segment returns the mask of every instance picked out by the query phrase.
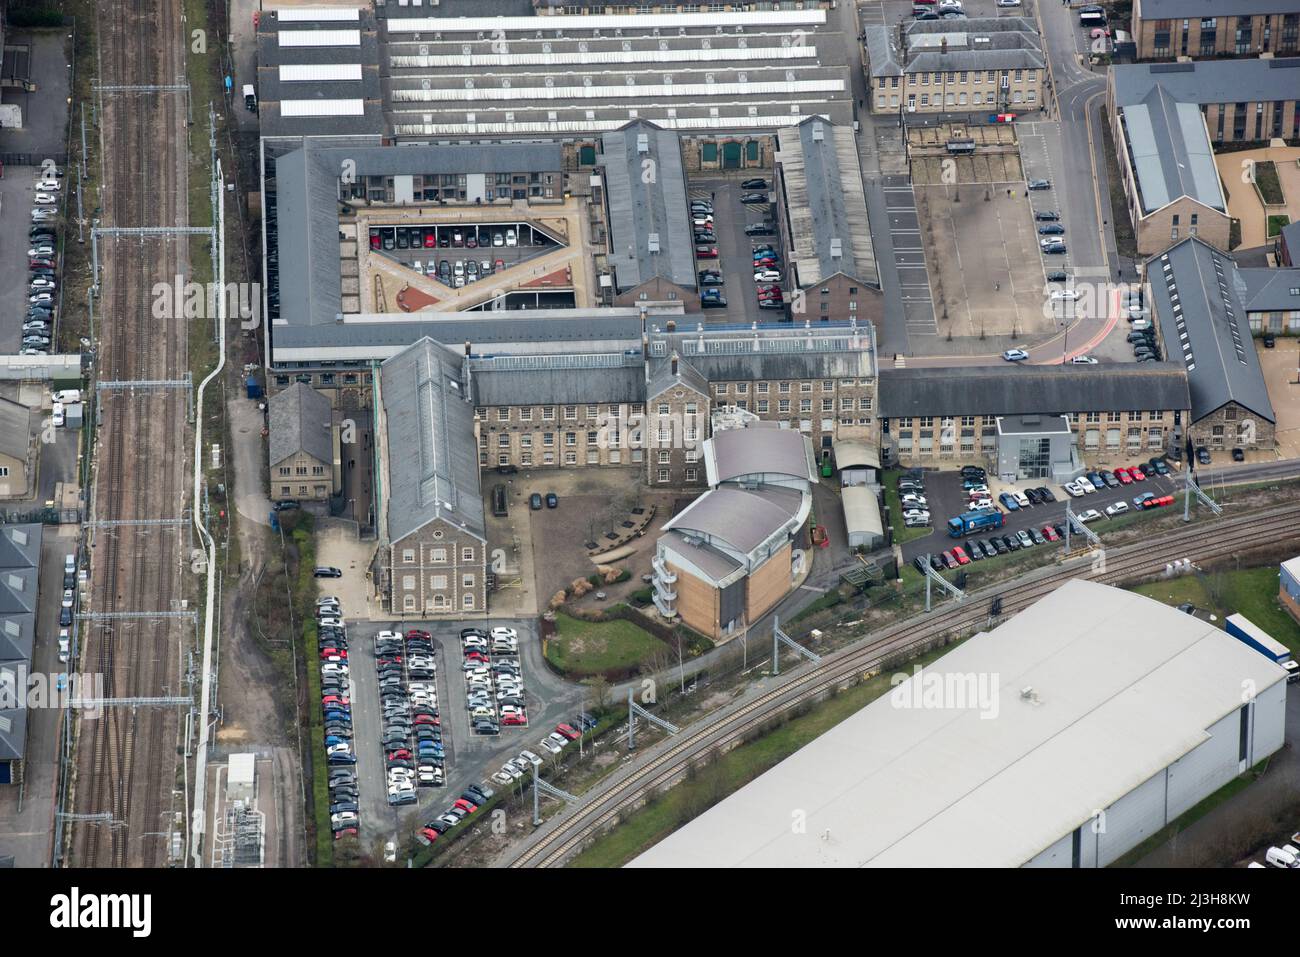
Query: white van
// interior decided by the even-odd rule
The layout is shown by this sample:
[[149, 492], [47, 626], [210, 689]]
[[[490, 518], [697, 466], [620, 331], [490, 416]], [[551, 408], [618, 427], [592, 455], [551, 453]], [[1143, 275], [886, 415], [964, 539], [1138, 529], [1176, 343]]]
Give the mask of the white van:
[[1295, 868], [1300, 867], [1300, 860], [1288, 848], [1269, 847], [1266, 853], [1266, 860], [1268, 864], [1278, 868]]
[[73, 404], [81, 402], [81, 392], [77, 389], [71, 389], [52, 392], [52, 401], [64, 404]]

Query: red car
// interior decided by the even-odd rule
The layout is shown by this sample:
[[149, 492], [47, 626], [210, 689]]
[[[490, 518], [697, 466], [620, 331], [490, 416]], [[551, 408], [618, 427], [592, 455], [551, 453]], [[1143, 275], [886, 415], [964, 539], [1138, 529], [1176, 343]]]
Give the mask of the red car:
[[430, 632], [413, 629], [406, 632], [405, 638], [409, 639], [418, 638], [418, 639], [431, 640], [432, 636]]
[[472, 650], [465, 654], [464, 658], [468, 661], [483, 662], [488, 662], [489, 660], [488, 656], [478, 651]]
[[417, 714], [413, 721], [413, 725], [423, 725], [440, 726], [440, 718], [426, 714]]
[[350, 706], [350, 698], [344, 696], [330, 695], [322, 696], [322, 706], [339, 705], [346, 707]]
[[776, 259], [769, 257], [763, 257], [765, 258], [754, 259], [753, 264], [755, 269], [766, 268], [775, 268], [778, 264]]
[[1119, 468], [1114, 471], [1115, 475], [1122, 485], [1132, 484], [1133, 478], [1128, 468]]
[[1145, 481], [1147, 477], [1140, 468], [1133, 467], [1128, 470], [1130, 476], [1133, 481], [1138, 482]]
[[941, 559], [946, 568], [950, 570], [956, 568], [959, 564], [954, 554], [950, 551], [944, 551], [941, 555]]
[[501, 724], [505, 726], [521, 726], [526, 725], [526, 719], [523, 715], [517, 714], [507, 714], [502, 717]]
[[454, 802], [453, 806], [466, 814], [470, 814], [476, 811], [478, 806], [463, 798], [459, 798]]
[[775, 293], [763, 293], [759, 292], [757, 299], [760, 303], [764, 302], [783, 303], [784, 301], [783, 296], [779, 292]]
[[436, 235], [434, 229], [425, 229], [423, 237], [423, 244], [425, 248], [436, 248]]
[[579, 732], [571, 726], [562, 722], [556, 726], [555, 730], [569, 740], [577, 740], [580, 736]]
[[440, 835], [436, 830], [430, 827], [423, 827], [420, 831], [417, 837], [420, 842], [426, 846], [430, 845], [437, 840]]
[[971, 560], [960, 546], [955, 546], [952, 550], [953, 555], [957, 561], [959, 565], [964, 565], [969, 564]]
[[716, 247], [707, 245], [697, 245], [695, 251], [696, 257], [703, 259], [714, 259], [718, 258], [718, 251]]
[[338, 831], [335, 831], [333, 836], [336, 841], [345, 836], [357, 836], [359, 832], [357, 828], [353, 827], [349, 827]]
[[1040, 530], [1045, 539], [1046, 539], [1050, 542], [1055, 542], [1060, 540], [1060, 536], [1051, 525], [1045, 525]]
[[320, 658], [323, 660], [332, 657], [337, 657], [343, 660], [347, 659], [348, 655], [347, 651], [333, 648], [326, 648], [320, 651]]
[[412, 760], [412, 753], [407, 749], [401, 748], [388, 753], [387, 757], [389, 761], [402, 760]]
[[370, 244], [371, 249], [379, 249], [381, 246], [381, 240], [379, 230], [371, 230], [369, 234]]

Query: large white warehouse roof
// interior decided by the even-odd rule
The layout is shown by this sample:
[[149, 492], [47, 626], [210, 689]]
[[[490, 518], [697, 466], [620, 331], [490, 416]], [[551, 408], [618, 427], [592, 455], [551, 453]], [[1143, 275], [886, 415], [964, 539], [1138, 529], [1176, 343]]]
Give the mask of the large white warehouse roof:
[[851, 717], [632, 862], [632, 866], [1020, 866], [1207, 739], [1206, 729], [1241, 706], [1244, 683], [1251, 681], [1258, 692], [1286, 678], [1283, 670], [1216, 627], [1142, 596], [1076, 579], [989, 633], [977, 635], [922, 672], [923, 681], [983, 676], [1002, 692], [994, 699], [949, 709], [898, 706], [893, 699], [919, 680], [915, 677]]

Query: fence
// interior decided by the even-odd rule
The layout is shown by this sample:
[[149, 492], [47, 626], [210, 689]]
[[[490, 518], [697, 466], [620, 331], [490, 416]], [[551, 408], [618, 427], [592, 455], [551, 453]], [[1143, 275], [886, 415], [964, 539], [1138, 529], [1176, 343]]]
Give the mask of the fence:
[[51, 160], [58, 166], [66, 166], [68, 159], [68, 154], [65, 152], [53, 154], [19, 153], [0, 153], [0, 164], [7, 168], [12, 166], [21, 167], [39, 167], [47, 160]]

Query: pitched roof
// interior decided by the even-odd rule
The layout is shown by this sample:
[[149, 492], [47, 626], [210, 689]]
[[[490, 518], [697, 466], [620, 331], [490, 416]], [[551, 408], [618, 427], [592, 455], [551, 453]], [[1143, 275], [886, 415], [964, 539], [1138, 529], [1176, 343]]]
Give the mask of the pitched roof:
[[473, 372], [471, 378], [476, 406], [519, 406], [609, 403], [640, 403], [645, 401], [645, 377], [640, 367], [597, 368], [576, 369], [521, 369], [505, 371]]
[[1188, 238], [1146, 263], [1154, 310], [1169, 359], [1184, 364], [1190, 388], [1192, 421], [1197, 421], [1232, 401], [1273, 423], [1276, 419], [1251, 335], [1242, 298], [1244, 283], [1240, 283], [1233, 260], [1197, 238]]
[[1041, 414], [1046, 415], [1093, 411], [1160, 410], [1183, 410], [1191, 408], [1186, 372], [1174, 362], [1104, 364], [1093, 366], [1020, 366], [1009, 363], [995, 366], [883, 369], [879, 372], [878, 401], [881, 417]]
[[1139, 11], [1138, 5], [1134, 5], [1135, 12], [1139, 12], [1142, 20], [1175, 19], [1246, 15], [1284, 14], [1297, 12], [1295, 0], [1249, 0], [1245, 3], [1240, 0], [1142, 0]]
[[0, 398], [0, 452], [22, 461], [27, 460], [32, 438], [30, 423], [30, 413], [27, 407], [7, 399]]
[[484, 512], [480, 489], [479, 457], [475, 437], [473, 404], [465, 398], [464, 360], [426, 337], [383, 363], [380, 370], [380, 393], [382, 397], [387, 448], [387, 525], [389, 542], [397, 542], [435, 520], [441, 519], [485, 541]]
[[605, 173], [605, 187], [610, 216], [609, 262], [614, 266], [619, 291], [630, 289], [657, 275], [689, 289], [696, 289], [694, 250], [687, 241], [692, 234], [680, 145], [677, 134], [645, 121], [635, 121], [601, 135], [601, 160]]
[[684, 385], [707, 397], [711, 395], [709, 380], [698, 371], [691, 363], [683, 360], [675, 352], [671, 357], [652, 366], [646, 393], [647, 397], [652, 400], [678, 384]]
[[1142, 101], [1120, 109], [1126, 141], [1135, 173], [1143, 212], [1151, 213], [1182, 197], [1188, 197], [1212, 209], [1226, 212], [1226, 204], [1203, 115], [1196, 104], [1176, 101], [1167, 90], [1158, 86], [1152, 89]]
[[327, 465], [333, 463], [332, 424], [332, 413], [329, 399], [306, 384], [296, 382], [288, 388], [271, 396], [269, 403], [269, 464], [273, 466], [300, 451]]
[[1294, 87], [1300, 77], [1300, 57], [1287, 58], [1206, 60], [1171, 63], [1120, 64], [1110, 67], [1110, 81], [1116, 106], [1121, 108], [1143, 101], [1154, 87], [1159, 85], [1178, 101], [1199, 104], [1271, 101], [1277, 98], [1280, 90]]
[[878, 284], [879, 280], [870, 235], [864, 188], [861, 178], [855, 137], [852, 130], [815, 117], [802, 122], [795, 130], [781, 134], [776, 160], [781, 167], [785, 206], [790, 215], [789, 233], [793, 241], [791, 258], [797, 268], [799, 285], [808, 287], [840, 273], [865, 283]]
[[[1300, 310], [1300, 266], [1284, 268], [1237, 268], [1237, 275], [1240, 280], [1244, 304], [1248, 312]], [[1300, 242], [1300, 233], [1296, 235]]]

